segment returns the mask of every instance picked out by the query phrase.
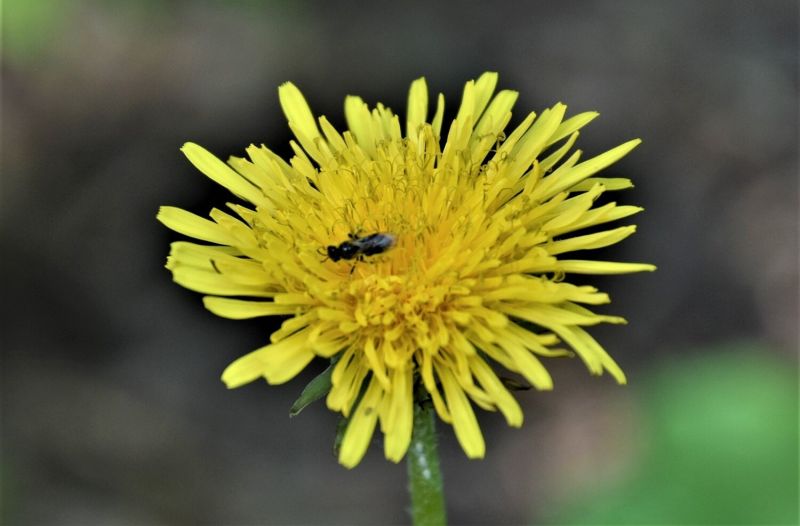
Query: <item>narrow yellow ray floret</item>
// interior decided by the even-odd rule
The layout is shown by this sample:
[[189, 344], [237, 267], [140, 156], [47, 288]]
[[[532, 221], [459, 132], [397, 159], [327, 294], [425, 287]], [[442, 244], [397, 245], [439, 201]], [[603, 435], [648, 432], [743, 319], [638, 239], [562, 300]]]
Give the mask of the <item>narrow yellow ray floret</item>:
[[262, 378], [275, 385], [292, 379], [315, 357], [336, 359], [326, 405], [349, 419], [338, 460], [351, 468], [363, 458], [377, 424], [385, 436], [385, 456], [396, 463], [405, 455], [411, 438], [415, 393], [426, 392], [442, 421], [452, 424], [459, 443], [470, 458], [484, 457], [486, 447], [473, 407], [501, 412], [510, 426], [520, 427], [524, 418], [517, 402], [502, 380], [500, 370], [516, 373], [538, 389], [552, 389], [553, 382], [541, 360], [576, 353], [593, 375], [607, 371], [620, 383], [626, 383], [622, 370], [584, 328], [601, 323], [625, 323], [620, 317], [596, 314], [581, 305], [607, 304], [609, 297], [593, 287], [572, 285], [563, 278], [571, 274], [618, 274], [654, 270], [653, 265], [561, 258], [563, 254], [611, 246], [635, 232], [632, 224], [581, 235], [578, 231], [632, 216], [642, 208], [611, 203], [593, 206], [602, 193], [632, 187], [628, 179], [595, 177], [640, 144], [638, 138], [584, 161], [580, 150], [570, 153], [582, 128], [598, 115], [592, 111], [565, 118], [567, 107], [561, 103], [525, 118], [513, 131], [505, 132], [518, 93], [506, 90], [495, 93], [497, 74], [487, 73], [466, 84], [456, 118], [442, 136], [444, 98], [439, 94], [433, 116], [429, 118], [428, 88], [423, 78], [412, 82], [403, 136], [400, 118], [380, 104], [372, 110], [358, 96], [345, 98], [346, 131], [340, 133], [323, 117], [316, 119], [300, 90], [289, 82], [279, 88], [280, 103], [298, 142], [291, 142], [295, 156], [287, 163], [265, 147], [249, 146], [246, 158], [231, 158], [226, 164], [198, 145], [188, 143], [181, 149], [198, 169], [250, 205], [229, 204], [230, 212], [214, 209], [207, 220], [175, 207], [162, 207], [157, 218], [172, 230], [207, 243], [174, 242], [167, 265], [177, 283], [206, 295], [204, 305], [218, 316], [234, 319], [279, 315], [288, 316], [267, 345], [231, 363], [221, 378], [231, 388]]

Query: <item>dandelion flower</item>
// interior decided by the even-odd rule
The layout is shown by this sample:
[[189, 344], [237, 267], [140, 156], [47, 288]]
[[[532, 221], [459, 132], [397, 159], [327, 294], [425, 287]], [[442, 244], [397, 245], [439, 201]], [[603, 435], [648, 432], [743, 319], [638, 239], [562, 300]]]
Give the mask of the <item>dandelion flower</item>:
[[[326, 406], [349, 419], [338, 458], [345, 467], [354, 467], [363, 457], [378, 423], [384, 435], [385, 456], [396, 463], [406, 454], [412, 434], [414, 393], [426, 393], [440, 419], [451, 425], [468, 458], [483, 458], [486, 446], [473, 407], [500, 412], [511, 427], [524, 422], [520, 406], [501, 378], [505, 371], [518, 374], [538, 390], [550, 390], [554, 385], [542, 359], [577, 354], [593, 375], [607, 371], [622, 385], [626, 379], [621, 369], [585, 328], [601, 323], [625, 323], [623, 318], [595, 313], [584, 307], [609, 303], [608, 295], [590, 286], [569, 284], [570, 274], [617, 274], [654, 270], [653, 265], [566, 258], [564, 254], [610, 246], [632, 235], [636, 226], [622, 226], [580, 235], [578, 231], [631, 216], [642, 209], [610, 203], [592, 206], [602, 193], [632, 187], [630, 180], [594, 176], [630, 152], [640, 141], [634, 139], [586, 161], [573, 147], [581, 129], [598, 115], [590, 111], [565, 119], [566, 105], [559, 103], [537, 115], [532, 112], [509, 134], [505, 133], [518, 93], [506, 90], [495, 93], [497, 74], [486, 73], [465, 85], [460, 107], [443, 140], [444, 97], [439, 95], [431, 119], [425, 79], [414, 80], [409, 93], [404, 135], [399, 117], [380, 103], [372, 110], [360, 97], [348, 96], [344, 105], [348, 130], [340, 134], [324, 116], [316, 119], [299, 89], [289, 82], [279, 87], [280, 102], [296, 141], [290, 142], [295, 154], [288, 163], [264, 146], [249, 146], [246, 158], [231, 157], [226, 164], [197, 144], [187, 143], [181, 150], [198, 169], [248, 204], [228, 203], [229, 212], [213, 208], [209, 220], [175, 207], [161, 207], [157, 218], [169, 228], [205, 243], [173, 242], [167, 264], [177, 284], [204, 294], [205, 308], [222, 317], [240, 319], [268, 316], [287, 316], [265, 346], [235, 360], [221, 376], [230, 389], [264, 377], [271, 385], [290, 381], [316, 357], [336, 360]], [[327, 257], [326, 249], [376, 232], [387, 237], [377, 254], [360, 253], [344, 259]]]

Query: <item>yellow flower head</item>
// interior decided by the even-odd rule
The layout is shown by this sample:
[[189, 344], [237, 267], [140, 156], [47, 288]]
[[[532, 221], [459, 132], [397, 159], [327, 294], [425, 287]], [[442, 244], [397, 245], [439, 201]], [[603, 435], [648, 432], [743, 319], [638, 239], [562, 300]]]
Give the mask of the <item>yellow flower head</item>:
[[583, 162], [580, 151], [570, 152], [582, 128], [598, 115], [589, 111], [564, 120], [566, 106], [559, 103], [537, 115], [531, 113], [508, 135], [504, 132], [518, 93], [506, 90], [495, 93], [497, 74], [489, 72], [466, 84], [458, 113], [441, 142], [444, 100], [440, 94], [431, 120], [425, 79], [414, 80], [410, 88], [404, 136], [399, 118], [379, 103], [372, 111], [358, 96], [344, 100], [348, 130], [340, 134], [323, 116], [316, 120], [299, 89], [289, 82], [279, 88], [280, 101], [297, 141], [291, 143], [295, 155], [288, 164], [264, 146], [247, 148], [248, 159], [232, 157], [226, 164], [198, 145], [187, 142], [182, 151], [199, 170], [251, 205], [229, 204], [232, 214], [214, 208], [208, 220], [174, 207], [162, 207], [157, 218], [172, 230], [211, 244], [173, 242], [167, 265], [178, 284], [206, 295], [204, 305], [218, 316], [239, 319], [277, 315], [288, 317], [265, 345], [230, 364], [221, 377], [231, 389], [263, 377], [274, 385], [294, 378], [314, 357], [337, 358], [326, 405], [350, 419], [340, 450], [340, 463], [353, 468], [363, 457], [378, 421], [385, 436], [385, 456], [396, 463], [405, 455], [411, 438], [415, 392], [427, 392], [441, 420], [450, 424], [469, 458], [482, 458], [486, 447], [472, 405], [502, 413], [510, 426], [522, 425], [521, 408], [497, 374], [499, 367], [520, 375], [538, 389], [552, 389], [552, 380], [540, 359], [577, 353], [593, 375], [607, 370], [621, 384], [625, 374], [584, 328], [601, 322], [624, 323], [623, 318], [596, 314], [582, 306], [609, 303], [607, 295], [590, 286], [576, 286], [564, 280], [566, 274], [614, 274], [653, 270], [653, 265], [560, 258], [566, 253], [609, 246], [635, 232], [631, 225], [580, 236], [573, 232], [630, 216], [642, 208], [611, 203], [592, 208], [601, 193], [631, 187], [628, 179], [593, 177], [596, 173], [623, 157], [641, 142], [635, 139]]

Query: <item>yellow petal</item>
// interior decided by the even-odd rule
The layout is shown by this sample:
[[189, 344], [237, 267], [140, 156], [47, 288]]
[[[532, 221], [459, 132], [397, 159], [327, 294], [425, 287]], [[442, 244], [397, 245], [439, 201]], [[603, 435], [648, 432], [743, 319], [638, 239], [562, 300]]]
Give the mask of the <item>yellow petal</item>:
[[518, 97], [517, 91], [503, 90], [493, 99], [474, 129], [470, 147], [472, 151], [471, 161], [477, 165], [484, 159], [488, 152], [500, 142], [502, 131], [511, 119], [511, 110]]
[[161, 206], [157, 215], [157, 220], [172, 230], [190, 237], [223, 245], [236, 244], [236, 239], [228, 231], [216, 223], [179, 208], [168, 206]]
[[295, 314], [297, 307], [289, 305], [276, 304], [273, 302], [259, 302], [242, 300], [212, 296], [207, 296], [202, 299], [205, 306], [208, 310], [217, 315], [225, 318], [234, 319], [246, 319], [264, 316], [283, 315], [288, 315]]
[[594, 374], [598, 375], [602, 374], [603, 369], [608, 370], [619, 384], [626, 384], [626, 378], [623, 372], [616, 363], [598, 343], [585, 331], [579, 327], [573, 326], [553, 326], [552, 329], [556, 333], [576, 351], [586, 364], [588, 369]]
[[523, 415], [520, 407], [516, 400], [502, 383], [491, 368], [487, 365], [482, 357], [474, 356], [470, 360], [470, 367], [473, 373], [480, 384], [493, 400], [505, 418], [509, 426], [516, 427], [521, 427], [523, 420]]
[[406, 133], [409, 138], [416, 137], [420, 126], [426, 122], [428, 107], [428, 92], [426, 82], [424, 78], [419, 78], [413, 82], [409, 91], [406, 129]]
[[580, 218], [571, 224], [562, 226], [548, 230], [551, 236], [559, 236], [563, 234], [609, 222], [611, 222], [637, 214], [644, 210], [643, 208], [634, 206], [618, 206], [614, 203], [608, 203], [601, 207], [589, 210], [581, 214]]
[[264, 269], [263, 265], [249, 259], [239, 258], [224, 257], [211, 259], [211, 265], [214, 271], [222, 275], [234, 283], [243, 285], [247, 285], [257, 287], [269, 287], [276, 283], [274, 280]]
[[506, 170], [507, 177], [512, 180], [517, 178], [531, 166], [534, 160], [544, 148], [548, 140], [560, 124], [567, 107], [564, 104], [559, 103], [542, 113], [534, 122], [511, 152], [510, 156], [512, 160]]
[[546, 247], [547, 251], [550, 255], [555, 255], [571, 251], [603, 248], [617, 243], [635, 233], [636, 229], [636, 225], [629, 225], [606, 231], [556, 241]]
[[353, 468], [360, 462], [366, 452], [374, 431], [378, 415], [378, 410], [383, 394], [382, 389], [379, 382], [373, 380], [365, 393], [356, 410], [350, 419], [342, 441], [339, 457], [339, 462], [347, 468]]
[[437, 100], [437, 108], [433, 118], [431, 122], [432, 124], [432, 129], [436, 137], [440, 137], [443, 119], [445, 104], [445, 100], [443, 95], [439, 93]]
[[236, 195], [256, 205], [263, 201], [263, 195], [259, 189], [215, 156], [199, 145], [188, 142], [180, 149], [193, 165], [204, 174]]
[[540, 390], [551, 390], [553, 387], [553, 382], [551, 376], [539, 360], [528, 350], [507, 336], [501, 336], [498, 340], [499, 345], [506, 351], [516, 366], [514, 369], [536, 388]]
[[334, 368], [331, 379], [332, 387], [326, 399], [326, 403], [329, 409], [342, 412], [345, 417], [349, 416], [350, 409], [361, 389], [362, 383], [369, 371], [360, 358], [355, 356], [355, 347], [350, 346], [343, 351], [341, 357]]
[[586, 314], [575, 312], [554, 305], [534, 304], [536, 303], [523, 306], [515, 306], [503, 304], [499, 304], [497, 308], [507, 314], [511, 316], [531, 322], [541, 326], [549, 328], [554, 325], [582, 325], [586, 326], [595, 325], [601, 323], [608, 323], [625, 324], [624, 318], [613, 316], [599, 315], [590, 313]]
[[571, 135], [567, 141], [555, 151], [542, 160], [539, 164], [542, 171], [544, 173], [548, 172], [554, 165], [564, 157], [569, 150], [573, 147], [579, 136], [579, 132], [577, 131]]
[[572, 167], [566, 174], [556, 177], [550, 176], [543, 181], [542, 187], [537, 189], [538, 191], [537, 198], [545, 199], [561, 191], [570, 189], [588, 177], [594, 174], [616, 162], [626, 155], [642, 142], [639, 138], [622, 144], [606, 152]]
[[634, 187], [633, 183], [630, 179], [624, 178], [611, 178], [591, 177], [573, 185], [569, 190], [573, 192], [585, 191], [592, 187], [595, 184], [602, 184], [606, 190], [615, 191], [629, 189]]
[[651, 264], [635, 263], [628, 263], [601, 261], [584, 260], [560, 260], [557, 264], [557, 269], [566, 273], [587, 274], [607, 275], [612, 274], [622, 274], [647, 271], [650, 272], [656, 270], [656, 266]]
[[433, 358], [429, 352], [422, 352], [422, 360], [421, 375], [425, 388], [431, 396], [436, 412], [443, 421], [448, 423], [452, 422], [451, 414], [446, 405], [439, 391], [437, 383], [434, 374]]
[[473, 410], [464, 392], [450, 373], [446, 368], [437, 369], [443, 387], [448, 407], [452, 416], [454, 430], [458, 441], [469, 458], [483, 458], [485, 454], [485, 445], [482, 434]]
[[194, 243], [182, 241], [170, 243], [170, 254], [168, 261], [167, 268], [171, 269], [182, 266], [194, 267], [209, 272], [217, 272], [214, 267], [214, 262], [224, 259], [235, 259], [231, 256], [237, 256], [241, 254], [236, 248], [227, 246], [217, 246], [201, 245]]
[[599, 113], [593, 111], [581, 113], [563, 121], [554, 132], [548, 141], [548, 146], [575, 132], [589, 123], [597, 117]]
[[207, 271], [192, 267], [177, 265], [172, 270], [173, 278], [175, 282], [191, 290], [205, 294], [225, 296], [244, 296], [271, 297], [275, 295], [276, 291], [265, 287], [248, 285], [237, 283], [214, 271]]
[[368, 107], [361, 98], [354, 96], [348, 96], [345, 100], [345, 115], [348, 127], [355, 138], [358, 144], [368, 156], [373, 157], [375, 154], [375, 147], [376, 137], [373, 128], [372, 119]]
[[279, 87], [279, 97], [281, 106], [293, 132], [302, 146], [309, 155], [321, 164], [325, 163], [330, 156], [325, 140], [320, 133], [310, 107], [300, 91], [293, 83], [287, 82]]
[[309, 331], [302, 331], [277, 343], [271, 344], [256, 350], [236, 360], [227, 367], [223, 373], [222, 380], [230, 388], [235, 388], [250, 382], [262, 376], [271, 384], [281, 384], [293, 378], [313, 359], [314, 355], [307, 344]]
[[472, 116], [472, 122], [476, 122], [489, 102], [497, 84], [499, 75], [495, 72], [485, 72], [475, 81], [470, 81], [466, 83], [463, 94], [462, 102], [455, 120], [463, 121], [468, 116]]
[[390, 395], [390, 403], [386, 418], [388, 422], [384, 447], [386, 458], [394, 462], [399, 462], [405, 454], [411, 441], [413, 425], [413, 409], [414, 399], [412, 387], [413, 373], [412, 368], [408, 367], [403, 369], [397, 369], [393, 374], [392, 389]]
[[378, 355], [374, 338], [368, 337], [365, 342], [363, 348], [364, 355], [369, 364], [372, 371], [376, 379], [380, 382], [384, 389], [388, 391], [390, 388], [390, 384], [389, 379], [386, 373], [385, 365], [383, 361], [383, 357]]

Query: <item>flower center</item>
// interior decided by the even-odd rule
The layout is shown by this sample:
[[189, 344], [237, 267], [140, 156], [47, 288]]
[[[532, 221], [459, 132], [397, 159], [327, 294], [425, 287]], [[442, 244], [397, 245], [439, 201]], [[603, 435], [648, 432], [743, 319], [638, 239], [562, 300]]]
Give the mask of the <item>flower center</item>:
[[410, 283], [408, 279], [396, 275], [382, 276], [373, 274], [363, 279], [355, 280], [350, 283], [347, 291], [348, 301], [352, 305], [354, 318], [359, 327], [376, 329], [376, 334], [390, 341], [398, 340], [404, 333], [412, 333], [415, 339], [420, 338], [425, 339], [432, 331], [432, 325], [440, 324], [449, 309], [450, 291], [446, 285], [416, 284]]

